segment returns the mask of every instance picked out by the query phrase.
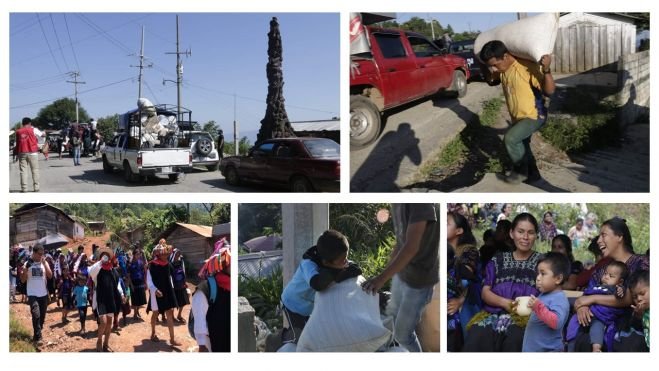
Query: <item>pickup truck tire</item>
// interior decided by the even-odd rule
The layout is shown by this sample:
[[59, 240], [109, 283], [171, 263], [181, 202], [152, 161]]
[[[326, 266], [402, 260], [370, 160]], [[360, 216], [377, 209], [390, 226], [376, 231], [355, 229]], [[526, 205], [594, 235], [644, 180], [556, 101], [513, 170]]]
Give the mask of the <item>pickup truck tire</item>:
[[294, 192], [313, 192], [313, 188], [311, 184], [308, 179], [303, 176], [296, 176], [291, 179], [290, 183], [291, 191]]
[[196, 142], [195, 146], [198, 153], [203, 156], [207, 156], [212, 150], [212, 143], [209, 139], [205, 138], [201, 138]]
[[133, 173], [131, 169], [130, 170], [130, 165], [126, 162], [124, 162], [123, 167], [124, 178], [127, 182], [132, 183], [136, 182], [138, 179], [138, 175]]
[[233, 167], [228, 167], [226, 170], [226, 175], [225, 180], [227, 184], [234, 186], [236, 186], [240, 184], [240, 178], [235, 168]]
[[359, 148], [365, 147], [376, 140], [381, 130], [381, 115], [379, 109], [367, 97], [359, 95], [352, 95], [350, 98], [350, 143], [352, 147]]
[[172, 181], [174, 182], [178, 182], [180, 178], [180, 174], [178, 173], [174, 173], [176, 174], [168, 174], [168, 178]]
[[465, 96], [467, 92], [467, 82], [466, 75], [461, 70], [456, 70], [453, 74], [453, 81], [449, 91], [459, 98], [461, 98]]
[[113, 167], [108, 161], [105, 155], [104, 154], [102, 158], [103, 164], [103, 169], [104, 173], [109, 174], [113, 173]]

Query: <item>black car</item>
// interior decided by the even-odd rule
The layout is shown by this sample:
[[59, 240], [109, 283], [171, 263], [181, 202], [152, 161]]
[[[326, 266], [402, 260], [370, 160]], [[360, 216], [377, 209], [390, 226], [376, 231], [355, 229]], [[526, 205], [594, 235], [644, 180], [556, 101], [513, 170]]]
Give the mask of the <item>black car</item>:
[[451, 43], [449, 49], [449, 53], [463, 57], [467, 62], [470, 72], [471, 80], [475, 79], [486, 80], [488, 68], [485, 65], [481, 64], [474, 54], [474, 40], [465, 40], [463, 41], [457, 41]]

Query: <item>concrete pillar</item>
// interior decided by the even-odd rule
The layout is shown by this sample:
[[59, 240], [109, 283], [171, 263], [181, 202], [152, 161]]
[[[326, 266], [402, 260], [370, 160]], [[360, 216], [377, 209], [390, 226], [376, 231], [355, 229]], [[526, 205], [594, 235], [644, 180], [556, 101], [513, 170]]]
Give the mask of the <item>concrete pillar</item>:
[[316, 243], [319, 236], [329, 228], [329, 204], [282, 204], [283, 258], [283, 278], [284, 288], [292, 277], [305, 251]]
[[238, 344], [238, 352], [256, 352], [256, 337], [254, 325], [255, 312], [245, 297], [239, 297], [238, 300]]

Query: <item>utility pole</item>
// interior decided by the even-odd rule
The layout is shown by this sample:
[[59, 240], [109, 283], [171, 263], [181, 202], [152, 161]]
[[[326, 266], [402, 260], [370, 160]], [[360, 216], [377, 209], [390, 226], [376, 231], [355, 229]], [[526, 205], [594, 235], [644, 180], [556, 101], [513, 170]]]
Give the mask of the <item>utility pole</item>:
[[517, 19], [519, 20], [527, 17], [527, 13], [519, 13], [518, 11], [517, 15]]
[[430, 21], [432, 37], [432, 41], [433, 40], [437, 39], [435, 37], [435, 35], [433, 21], [433, 20], [429, 13], [428, 16]]
[[164, 54], [176, 54], [177, 58], [177, 63], [176, 67], [177, 71], [177, 107], [177, 118], [179, 121], [182, 120], [182, 116], [181, 111], [182, 103], [181, 90], [182, 82], [183, 68], [180, 56], [183, 54], [187, 56], [191, 55], [190, 49], [184, 52], [180, 52], [179, 47], [179, 18], [176, 14], [176, 52], [169, 52]]
[[65, 82], [74, 84], [75, 105], [76, 111], [76, 123], [79, 123], [79, 112], [78, 91], [78, 87], [77, 89], [78, 84], [86, 84], [86, 82], [78, 81], [78, 76], [79, 78], [80, 74], [78, 71], [74, 71], [69, 73], [69, 74], [73, 79], [74, 81], [67, 81]]
[[139, 59], [139, 65], [137, 66], [131, 65], [131, 67], [135, 67], [139, 68], [138, 87], [138, 99], [142, 97], [142, 91], [143, 73], [143, 69], [152, 67], [152, 64], [145, 65], [144, 62], [145, 57], [144, 56], [144, 30], [146, 29], [142, 25], [141, 45]]
[[236, 111], [236, 95], [235, 92], [233, 96], [234, 98], [234, 118], [233, 122], [234, 150], [234, 155], [237, 156], [239, 155], [239, 148], [237, 128]]

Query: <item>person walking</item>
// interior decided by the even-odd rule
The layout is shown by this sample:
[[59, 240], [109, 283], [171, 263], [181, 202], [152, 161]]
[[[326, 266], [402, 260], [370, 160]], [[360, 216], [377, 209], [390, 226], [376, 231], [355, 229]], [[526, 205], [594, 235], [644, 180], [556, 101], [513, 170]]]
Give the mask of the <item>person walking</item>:
[[33, 183], [33, 188], [34, 192], [39, 192], [39, 173], [38, 156], [39, 152], [37, 136], [45, 136], [42, 132], [32, 126], [32, 120], [28, 117], [22, 118], [22, 127], [16, 131], [16, 138], [17, 142], [15, 148], [15, 152], [19, 162], [21, 192], [27, 192], [27, 183], [28, 179], [27, 168], [29, 166], [31, 171]]
[[512, 55], [502, 41], [494, 40], [485, 44], [480, 52], [480, 59], [486, 63], [492, 73], [490, 81], [494, 84], [501, 83], [512, 122], [512, 126], [508, 129], [504, 137], [505, 146], [513, 165], [513, 170], [504, 177], [504, 181], [512, 184], [531, 183], [541, 179], [541, 175], [537, 167], [530, 145], [531, 136], [543, 126], [547, 118], [547, 109], [544, 98], [553, 94], [555, 90], [555, 85], [551, 72], [551, 55], [543, 55], [539, 62], [520, 59]]
[[53, 275], [51, 270], [45, 259], [43, 245], [37, 244], [32, 249], [32, 255], [23, 266], [23, 269], [20, 276], [21, 281], [26, 284], [26, 290], [28, 298], [28, 304], [30, 308], [32, 318], [33, 334], [33, 342], [38, 345], [42, 342], [42, 330], [45, 320], [48, 303], [48, 298], [47, 279], [51, 279]]
[[393, 218], [396, 237], [396, 245], [391, 254], [391, 258], [384, 270], [378, 275], [365, 281], [362, 286], [364, 291], [375, 294], [392, 278], [391, 291], [391, 298], [386, 309], [387, 316], [393, 318], [393, 334], [396, 341], [410, 352], [421, 352], [421, 347], [416, 332], [416, 327], [420, 320], [424, 308], [432, 298], [434, 286], [439, 280], [439, 261], [438, 257], [439, 247], [439, 206], [432, 204], [392, 204]]

